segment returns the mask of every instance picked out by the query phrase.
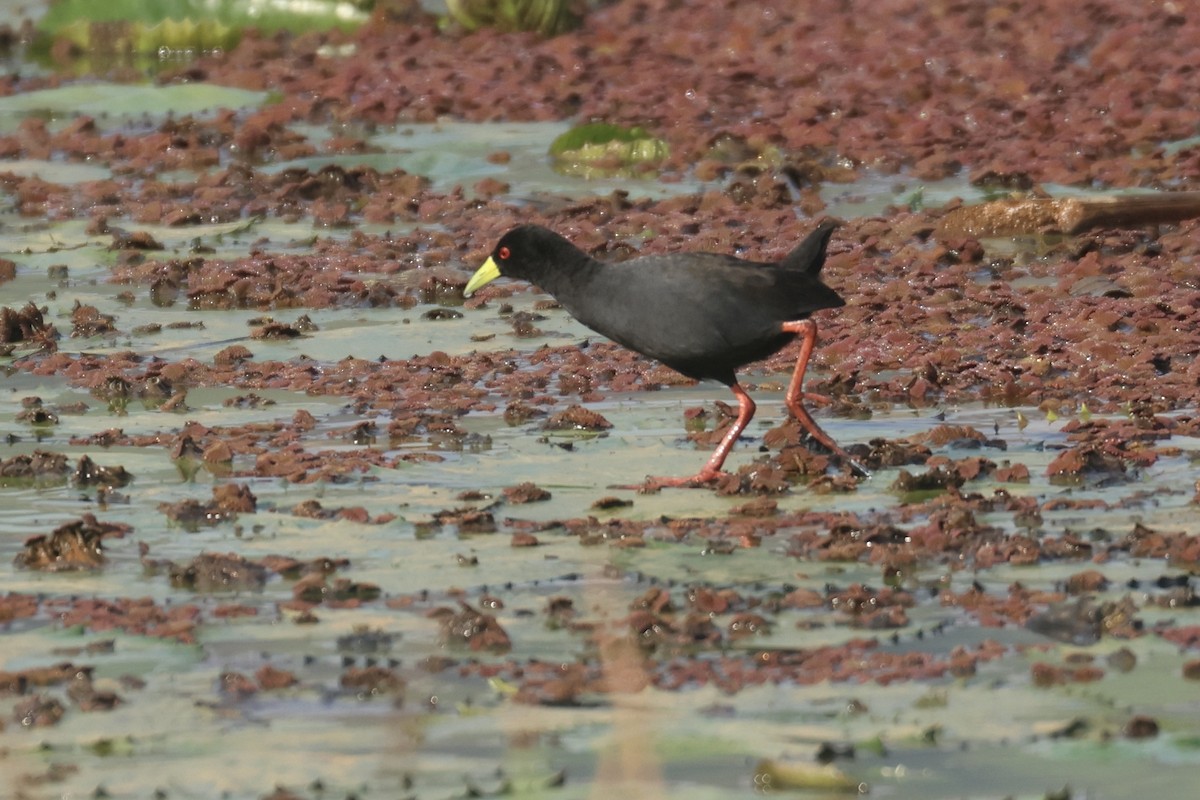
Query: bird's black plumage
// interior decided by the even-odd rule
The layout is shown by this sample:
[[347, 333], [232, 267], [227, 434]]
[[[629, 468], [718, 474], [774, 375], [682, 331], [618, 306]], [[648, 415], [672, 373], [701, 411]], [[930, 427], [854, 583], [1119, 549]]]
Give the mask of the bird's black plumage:
[[813, 311], [845, 305], [840, 296], [819, 280], [827, 244], [836, 225], [824, 222], [780, 262], [759, 263], [715, 253], [687, 253], [639, 257], [621, 262], [601, 262], [588, 255], [557, 234], [541, 226], [525, 225], [514, 229], [501, 238], [491, 257], [501, 275], [529, 281], [555, 297], [569, 313], [589, 328], [631, 349], [659, 361], [694, 379], [713, 379], [732, 386], [737, 368], [775, 353], [796, 336], [780, 329], [781, 323], [807, 318]]

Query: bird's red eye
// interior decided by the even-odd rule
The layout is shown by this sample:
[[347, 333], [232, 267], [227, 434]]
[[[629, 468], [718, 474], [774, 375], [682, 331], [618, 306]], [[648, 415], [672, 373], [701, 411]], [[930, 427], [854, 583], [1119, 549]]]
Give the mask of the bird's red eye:
[[498, 257], [502, 260], [507, 260], [511, 255], [511, 250], [507, 247], [501, 247], [498, 252]]

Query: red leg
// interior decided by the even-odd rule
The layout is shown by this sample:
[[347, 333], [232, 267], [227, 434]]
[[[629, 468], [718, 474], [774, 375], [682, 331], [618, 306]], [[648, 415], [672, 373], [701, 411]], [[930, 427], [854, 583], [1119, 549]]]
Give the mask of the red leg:
[[796, 367], [785, 397], [785, 403], [797, 420], [813, 438], [848, 462], [853, 470], [864, 477], [869, 477], [869, 472], [859, 464], [822, 429], [811, 416], [803, 404], [803, 400], [807, 398], [819, 402], [828, 402], [828, 398], [803, 392], [802, 385], [808, 363], [816, 343], [817, 329], [816, 323], [810, 319], [784, 323], [782, 327], [785, 332], [795, 333], [801, 337], [801, 348]]
[[716, 476], [720, 471], [727, 456], [741, 434], [749, 424], [756, 410], [756, 406], [753, 400], [738, 383], [734, 383], [730, 388], [738, 399], [739, 405], [738, 415], [734, 423], [724, 436], [707, 463], [697, 475], [696, 479], [708, 480]]
[[656, 489], [669, 487], [693, 486], [713, 481], [722, 474], [721, 469], [725, 460], [739, 437], [751, 420], [757, 408], [753, 400], [738, 383], [734, 383], [730, 388], [739, 401], [738, 415], [733, 424], [724, 436], [703, 468], [695, 476], [680, 478], [671, 478], [649, 477], [644, 485], [622, 486], [616, 488]]

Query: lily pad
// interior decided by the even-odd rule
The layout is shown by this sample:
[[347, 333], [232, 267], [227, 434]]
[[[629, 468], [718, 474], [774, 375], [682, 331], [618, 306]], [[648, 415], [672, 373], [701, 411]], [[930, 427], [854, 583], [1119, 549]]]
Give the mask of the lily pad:
[[587, 123], [575, 127], [557, 137], [551, 144], [549, 151], [555, 171], [565, 174], [584, 177], [608, 177], [621, 174], [634, 174], [661, 163], [669, 154], [669, 148], [665, 140], [654, 137], [640, 126], [627, 128], [607, 123]]
[[269, 33], [283, 30], [296, 33], [334, 29], [353, 30], [369, 18], [362, 4], [341, 0], [186, 0], [114, 0], [102, 4], [85, 0], [63, 0], [53, 4], [37, 25], [42, 34], [38, 49], [45, 55], [53, 42], [66, 42], [73, 46], [79, 55], [75, 68], [98, 69], [115, 60], [142, 61], [149, 57], [174, 57], [230, 48], [237, 43], [243, 30], [253, 28]]
[[0, 98], [0, 130], [12, 129], [18, 118], [25, 116], [41, 116], [53, 119], [68, 119], [81, 115], [93, 116], [102, 127], [107, 119], [116, 124], [123, 124], [133, 117], [159, 118], [168, 114], [183, 115], [196, 115], [222, 108], [239, 109], [259, 106], [267, 97], [267, 93], [250, 91], [201, 83], [194, 83], [165, 86], [136, 86], [108, 83], [75, 84]]
[[166, 19], [154, 24], [130, 21], [100, 22], [84, 19], [75, 20], [57, 31], [57, 38], [67, 41], [86, 53], [100, 53], [112, 56], [127, 54], [142, 54], [155, 53], [164, 48], [171, 51], [228, 49], [237, 43], [239, 32], [215, 19], [186, 19]]
[[123, 23], [150, 28], [168, 20], [181, 21], [189, 20], [196, 24], [206, 21], [237, 31], [252, 27], [267, 32], [282, 30], [298, 32], [336, 28], [353, 29], [367, 20], [368, 16], [362, 4], [340, 0], [113, 0], [99, 4], [91, 0], [60, 0], [51, 6], [38, 23], [39, 30], [50, 35], [58, 35], [81, 23]]
[[447, 0], [446, 5], [451, 19], [468, 30], [490, 27], [502, 31], [535, 31], [546, 36], [553, 36], [571, 29], [579, 24], [580, 18], [574, 11], [569, 0]]

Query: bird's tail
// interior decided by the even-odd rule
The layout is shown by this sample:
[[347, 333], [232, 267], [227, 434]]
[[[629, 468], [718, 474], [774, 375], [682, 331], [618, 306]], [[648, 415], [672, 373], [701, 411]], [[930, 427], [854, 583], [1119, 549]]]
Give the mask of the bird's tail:
[[801, 243], [782, 260], [781, 266], [787, 269], [795, 269], [809, 274], [815, 277], [819, 274], [825, 262], [826, 250], [833, 231], [838, 227], [839, 223], [833, 220], [825, 220], [818, 225]]

